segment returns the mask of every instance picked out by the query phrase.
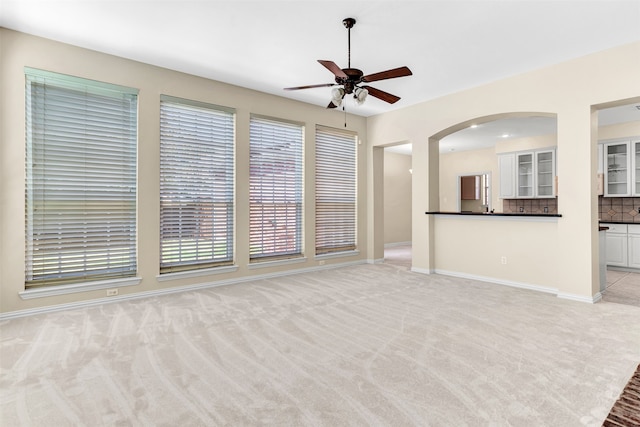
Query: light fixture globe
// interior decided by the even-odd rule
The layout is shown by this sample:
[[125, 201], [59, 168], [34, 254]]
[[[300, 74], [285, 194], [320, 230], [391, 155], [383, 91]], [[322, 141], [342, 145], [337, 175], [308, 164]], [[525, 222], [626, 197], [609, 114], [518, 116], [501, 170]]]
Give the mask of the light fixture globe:
[[365, 101], [368, 95], [368, 90], [364, 88], [356, 88], [354, 91], [354, 97], [356, 105], [362, 105]]
[[331, 94], [332, 98], [331, 102], [337, 107], [341, 106], [343, 98], [345, 94], [345, 92], [343, 88], [337, 87], [332, 89]]

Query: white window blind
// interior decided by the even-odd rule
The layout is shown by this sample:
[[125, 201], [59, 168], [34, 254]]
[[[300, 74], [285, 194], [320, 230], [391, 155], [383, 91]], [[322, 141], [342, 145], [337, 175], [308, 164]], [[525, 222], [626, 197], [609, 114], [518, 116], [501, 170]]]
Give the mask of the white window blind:
[[161, 100], [161, 152], [160, 167], [161, 181], [160, 185], [161, 221], [161, 273], [189, 270], [231, 264], [233, 260], [234, 202], [234, 114], [232, 110], [192, 101], [163, 96]]
[[316, 254], [352, 250], [356, 249], [356, 154], [357, 142], [354, 134], [317, 126], [316, 132], [315, 179], [315, 201], [316, 205], [315, 228], [315, 242]]
[[137, 90], [26, 68], [26, 286], [31, 287], [127, 277], [136, 275], [136, 214]]
[[252, 116], [250, 128], [250, 258], [255, 261], [267, 257], [291, 257], [301, 254], [302, 230], [303, 140], [303, 127], [299, 125]]

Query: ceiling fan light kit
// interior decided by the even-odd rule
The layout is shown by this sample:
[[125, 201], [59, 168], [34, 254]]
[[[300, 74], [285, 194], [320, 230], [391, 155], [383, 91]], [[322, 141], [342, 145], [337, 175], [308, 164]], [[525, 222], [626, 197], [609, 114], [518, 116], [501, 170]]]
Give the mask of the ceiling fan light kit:
[[341, 106], [345, 95], [349, 94], [353, 94], [356, 105], [360, 105], [364, 103], [368, 95], [370, 95], [388, 103], [392, 104], [401, 99], [399, 97], [367, 85], [362, 85], [365, 83], [413, 75], [408, 67], [404, 66], [377, 73], [366, 75], [360, 70], [356, 68], [351, 68], [350, 57], [350, 32], [357, 21], [353, 18], [345, 18], [342, 23], [348, 31], [348, 67], [343, 69], [332, 61], [328, 60], [319, 60], [317, 61], [335, 75], [335, 83], [318, 84], [285, 88], [285, 90], [296, 90], [323, 87], [334, 87], [331, 92], [332, 99], [327, 108], [335, 108]]

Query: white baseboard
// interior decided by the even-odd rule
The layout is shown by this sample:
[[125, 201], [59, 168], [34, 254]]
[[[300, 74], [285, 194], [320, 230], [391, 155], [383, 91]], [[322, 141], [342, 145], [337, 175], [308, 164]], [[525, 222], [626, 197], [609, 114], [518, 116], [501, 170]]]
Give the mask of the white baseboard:
[[219, 281], [202, 283], [191, 285], [174, 287], [101, 298], [34, 308], [9, 312], [5, 313], [0, 313], [0, 321], [40, 314], [56, 312], [65, 310], [95, 306], [111, 303], [152, 297], [191, 291], [235, 284], [246, 282], [311, 272], [322, 270], [332, 269], [366, 263], [368, 261], [362, 260], [333, 264], [262, 274], [242, 277]]
[[462, 278], [481, 281], [491, 283], [524, 289], [532, 290], [540, 292], [549, 293], [556, 295], [558, 294], [558, 289], [525, 283], [505, 280], [496, 278], [463, 273], [436, 269], [435, 273], [449, 276]]
[[426, 269], [414, 267], [411, 267], [411, 271], [416, 273], [425, 274], [432, 274], [436, 273], [436, 271], [432, 269]]
[[408, 241], [404, 242], [385, 243], [383, 248], [390, 248], [400, 246], [410, 246], [412, 245], [412, 241]]
[[384, 263], [384, 258], [379, 258], [381, 259], [368, 259], [367, 262], [369, 264], [379, 264]]
[[602, 300], [602, 294], [599, 292], [592, 297], [589, 297], [581, 295], [572, 294], [564, 293], [558, 293], [557, 296], [559, 298], [582, 302], [594, 304]]

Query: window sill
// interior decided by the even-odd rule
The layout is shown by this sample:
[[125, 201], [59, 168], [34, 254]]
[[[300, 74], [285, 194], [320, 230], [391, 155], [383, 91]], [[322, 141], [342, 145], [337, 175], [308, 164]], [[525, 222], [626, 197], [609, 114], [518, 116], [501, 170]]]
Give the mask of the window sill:
[[27, 289], [18, 293], [21, 299], [25, 300], [55, 296], [83, 292], [137, 285], [141, 282], [142, 278], [138, 277], [130, 277], [132, 278], [112, 279], [100, 281], [77, 283], [66, 285], [60, 285]]
[[257, 261], [249, 264], [248, 266], [249, 270], [278, 266], [292, 264], [303, 263], [307, 261], [307, 257], [300, 257], [298, 258], [293, 258], [276, 260], [268, 261]]
[[227, 266], [213, 267], [209, 268], [178, 272], [161, 274], [156, 277], [157, 281], [159, 282], [182, 279], [186, 278], [197, 277], [234, 272], [238, 270], [238, 265], [229, 265]]

